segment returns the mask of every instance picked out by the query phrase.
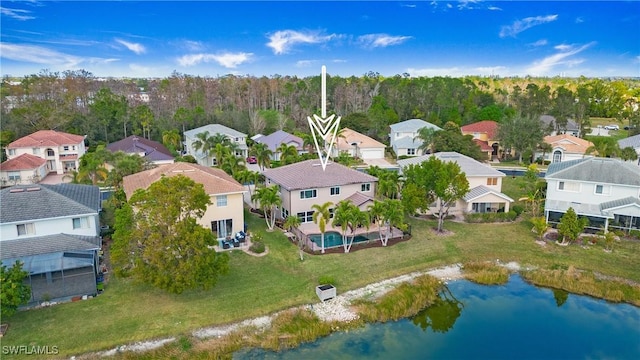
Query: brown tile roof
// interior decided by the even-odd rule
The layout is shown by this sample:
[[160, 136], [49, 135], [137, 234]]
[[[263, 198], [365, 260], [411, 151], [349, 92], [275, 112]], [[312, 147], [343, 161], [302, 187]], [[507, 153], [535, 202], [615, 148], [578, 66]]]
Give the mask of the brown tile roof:
[[8, 148], [38, 147], [45, 146], [51, 146], [74, 145], [84, 142], [84, 136], [65, 133], [52, 130], [41, 130], [16, 140], [8, 145]]
[[545, 142], [549, 144], [554, 148], [562, 148], [565, 152], [570, 153], [581, 154], [585, 154], [587, 149], [595, 144], [587, 140], [582, 139], [569, 134], [562, 134], [560, 135], [550, 136], [546, 136], [544, 139]]
[[210, 195], [215, 194], [235, 193], [245, 191], [243, 186], [222, 170], [196, 164], [181, 162], [171, 164], [161, 165], [155, 168], [124, 177], [123, 182], [123, 187], [128, 199], [138, 189], [146, 189], [154, 182], [160, 179], [162, 175], [169, 176], [183, 175], [193, 180], [193, 181], [204, 185], [205, 192]]
[[493, 147], [489, 146], [487, 141], [483, 141], [478, 139], [473, 139], [474, 143], [476, 143], [484, 153], [485, 152], [493, 151]]
[[490, 141], [496, 139], [498, 131], [498, 123], [494, 121], [487, 120], [482, 121], [466, 125], [465, 125], [460, 128], [463, 134], [469, 134], [473, 135], [473, 133], [486, 133]]
[[366, 203], [370, 201], [374, 201], [374, 199], [360, 192], [355, 192], [350, 196], [344, 199], [347, 201], [349, 201], [353, 204], [359, 207]]
[[334, 162], [329, 162], [324, 172], [319, 159], [312, 159], [272, 169], [265, 170], [264, 175], [273, 182], [282, 186], [288, 190], [315, 188], [362, 183], [377, 182], [377, 178], [375, 177]]
[[29, 154], [25, 153], [18, 156], [12, 159], [6, 161], [0, 165], [0, 170], [5, 171], [11, 171], [30, 170], [35, 169], [45, 164], [46, 160], [36, 156]]
[[343, 128], [341, 133], [342, 137], [338, 137], [336, 142], [338, 150], [347, 150], [355, 148], [351, 144], [355, 142], [358, 143], [358, 147], [361, 149], [374, 148], [385, 148], [386, 145], [371, 138], [365, 135], [348, 128]]

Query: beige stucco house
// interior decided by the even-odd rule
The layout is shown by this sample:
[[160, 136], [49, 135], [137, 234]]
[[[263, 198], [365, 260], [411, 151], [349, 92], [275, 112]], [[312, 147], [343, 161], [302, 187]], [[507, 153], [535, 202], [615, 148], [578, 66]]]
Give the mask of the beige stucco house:
[[46, 161], [46, 172], [50, 173], [63, 174], [69, 172], [77, 171], [79, 167], [79, 160], [86, 151], [84, 141], [85, 137], [81, 135], [77, 135], [51, 130], [41, 130], [16, 140], [9, 144], [6, 148], [6, 153], [9, 160], [13, 159], [23, 154], [30, 154], [41, 158]]
[[370, 137], [348, 128], [343, 128], [340, 133], [332, 152], [332, 157], [337, 157], [340, 152], [347, 152], [350, 156], [363, 159], [384, 159], [386, 145]]
[[24, 153], [6, 161], [0, 164], [0, 178], [1, 186], [21, 185], [34, 184], [45, 178], [47, 174], [46, 161], [45, 159], [26, 153]]
[[541, 158], [552, 163], [581, 159], [585, 157], [592, 157], [592, 155], [586, 155], [587, 149], [595, 145], [591, 142], [569, 134], [559, 134], [561, 135], [547, 136], [544, 137], [544, 142], [550, 145], [552, 150], [543, 154], [542, 152], [538, 151], [535, 155], [536, 158]]
[[219, 169], [190, 163], [178, 162], [178, 163], [162, 165], [152, 169], [124, 177], [123, 186], [127, 199], [130, 199], [134, 192], [139, 189], [145, 189], [163, 176], [170, 176], [183, 175], [204, 186], [204, 190], [211, 197], [211, 203], [202, 218], [198, 220], [199, 224], [206, 228], [210, 228], [218, 239], [224, 239], [245, 230], [243, 200], [243, 195], [245, 188], [228, 174]]

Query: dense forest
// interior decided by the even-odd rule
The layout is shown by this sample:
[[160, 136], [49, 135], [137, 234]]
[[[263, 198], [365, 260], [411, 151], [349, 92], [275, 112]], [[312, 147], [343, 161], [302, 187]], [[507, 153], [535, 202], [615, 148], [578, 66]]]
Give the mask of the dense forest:
[[[267, 134], [279, 129], [307, 131], [307, 116], [320, 113], [321, 95], [321, 76], [299, 78], [294, 76], [248, 77], [230, 75], [219, 77], [202, 77], [175, 73], [164, 79], [131, 79], [99, 78], [84, 70], [57, 72], [45, 71], [19, 79], [2, 78], [1, 87], [2, 144], [40, 129], [53, 129], [87, 136], [87, 144], [91, 146], [112, 142], [133, 134], [160, 141], [164, 133], [173, 130], [180, 132], [211, 123], [220, 123], [251, 135], [259, 133]], [[500, 122], [517, 115], [524, 116], [554, 115], [562, 127], [563, 119], [572, 118], [584, 128], [588, 128], [592, 117], [616, 118], [622, 124], [640, 124], [640, 80], [586, 78], [410, 77], [406, 74], [386, 77], [371, 72], [359, 77], [340, 77], [327, 75], [327, 110], [342, 116], [343, 125], [387, 143], [388, 125], [408, 119], [419, 118], [441, 126], [449, 122], [462, 125], [482, 120], [494, 120]]]

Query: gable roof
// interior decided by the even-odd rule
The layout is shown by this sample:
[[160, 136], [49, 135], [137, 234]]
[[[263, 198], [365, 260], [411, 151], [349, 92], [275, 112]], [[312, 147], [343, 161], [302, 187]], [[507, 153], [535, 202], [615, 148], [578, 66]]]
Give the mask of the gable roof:
[[439, 152], [432, 155], [431, 154], [415, 157], [396, 161], [400, 168], [400, 170], [410, 165], [417, 165], [428, 160], [430, 156], [434, 156], [442, 161], [456, 162], [467, 177], [503, 177], [507, 175], [489, 166], [464, 155], [454, 152]]
[[627, 198], [618, 199], [603, 203], [600, 204], [600, 209], [603, 210], [608, 210], [617, 208], [626, 207], [630, 205], [633, 205], [639, 208], [640, 208], [640, 199], [632, 197], [625, 197]]
[[[546, 126], [550, 126], [551, 124], [555, 130], [556, 126], [556, 119], [554, 116], [548, 115], [542, 115], [541, 117], [540, 115], [540, 121]], [[575, 121], [571, 119], [567, 119], [567, 123], [566, 128], [567, 131], [578, 131], [580, 130], [578, 125]]]
[[321, 165], [319, 159], [312, 159], [272, 169], [267, 169], [263, 172], [266, 178], [288, 190], [319, 188], [352, 184], [376, 182], [379, 180], [375, 177], [334, 162], [329, 162], [324, 171]]
[[561, 135], [549, 136], [545, 136], [543, 140], [554, 148], [562, 148], [565, 152], [579, 154], [585, 154], [588, 148], [595, 145], [591, 142], [569, 134], [559, 134]]
[[488, 120], [478, 122], [462, 126], [460, 129], [463, 134], [486, 133], [489, 139], [493, 140], [497, 138], [498, 130], [498, 123], [494, 121]]
[[622, 149], [627, 147], [631, 147], [635, 149], [640, 149], [640, 134], [637, 135], [618, 140], [619, 147]]
[[21, 258], [26, 256], [30, 256], [69, 251], [88, 250], [100, 249], [100, 237], [83, 236], [64, 234], [55, 234], [51, 235], [30, 238], [0, 241], [0, 259], [6, 259]]
[[39, 147], [48, 146], [76, 145], [84, 142], [84, 136], [55, 131], [56, 130], [39, 130], [39, 131], [23, 137], [14, 141], [7, 146], [7, 148]]
[[303, 150], [303, 140], [299, 137], [286, 132], [282, 130], [280, 130], [268, 135], [264, 135], [254, 139], [257, 143], [261, 143], [266, 144], [271, 151], [275, 152], [276, 150], [282, 143], [289, 144], [292, 142], [296, 143], [298, 145], [295, 145], [297, 150]]
[[36, 185], [20, 185], [10, 187], [0, 190], [0, 223], [6, 223], [44, 219], [87, 214], [97, 214], [101, 207], [100, 192], [98, 186], [73, 184], [60, 184], [54, 185], [38, 184]]
[[194, 138], [197, 134], [202, 133], [206, 131], [212, 136], [218, 133], [227, 135], [231, 137], [246, 137], [247, 135], [236, 130], [225, 126], [220, 124], [209, 124], [204, 126], [186, 131], [184, 133], [185, 137]]
[[137, 189], [146, 189], [153, 183], [157, 181], [163, 176], [171, 176], [182, 175], [187, 177], [198, 183], [203, 184], [205, 192], [209, 195], [218, 194], [236, 193], [245, 191], [244, 187], [229, 175], [222, 170], [215, 168], [189, 163], [180, 162], [176, 163], [161, 165], [155, 168], [127, 176], [123, 177], [123, 187], [127, 198], [130, 198]]
[[479, 139], [473, 139], [473, 142], [484, 152], [488, 152], [493, 151], [493, 148], [490, 146], [489, 145], [487, 141], [483, 141]]
[[343, 200], [348, 201], [350, 202], [356, 206], [360, 207], [368, 202], [373, 202], [374, 200], [373, 198], [366, 195], [358, 191], [357, 191]]
[[42, 158], [26, 153], [24, 153], [12, 159], [10, 159], [0, 164], [0, 171], [10, 171], [31, 170], [36, 169], [42, 166], [46, 163], [46, 160]]
[[362, 149], [375, 148], [385, 148], [386, 145], [354, 130], [344, 127], [341, 133], [342, 137], [338, 137], [336, 143], [338, 150], [347, 150], [355, 148], [351, 143], [358, 143], [358, 148]]
[[550, 164], [546, 172], [545, 179], [551, 178], [553, 179], [570, 180], [636, 186], [640, 186], [640, 167], [626, 163], [617, 159], [596, 157], [591, 157]]
[[506, 200], [511, 202], [515, 201], [508, 196], [500, 192], [494, 190], [483, 185], [479, 185], [468, 192], [463, 198], [466, 202], [470, 202], [488, 194], [493, 194]]
[[144, 158], [150, 162], [157, 161], [170, 160], [174, 159], [170, 151], [161, 143], [132, 135], [126, 138], [107, 145], [106, 149], [112, 152], [122, 151], [128, 154], [136, 154], [145, 153]]
[[423, 120], [419, 119], [410, 119], [405, 121], [400, 122], [390, 125], [392, 132], [415, 132], [420, 129], [424, 127], [428, 127], [432, 128], [436, 130], [441, 130], [441, 128], [437, 126]]

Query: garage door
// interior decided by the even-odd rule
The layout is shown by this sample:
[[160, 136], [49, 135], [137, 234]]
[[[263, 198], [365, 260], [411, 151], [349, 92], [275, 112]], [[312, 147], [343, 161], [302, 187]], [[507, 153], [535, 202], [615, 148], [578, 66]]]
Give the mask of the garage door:
[[361, 149], [360, 152], [363, 159], [379, 159], [384, 158], [384, 149]]

